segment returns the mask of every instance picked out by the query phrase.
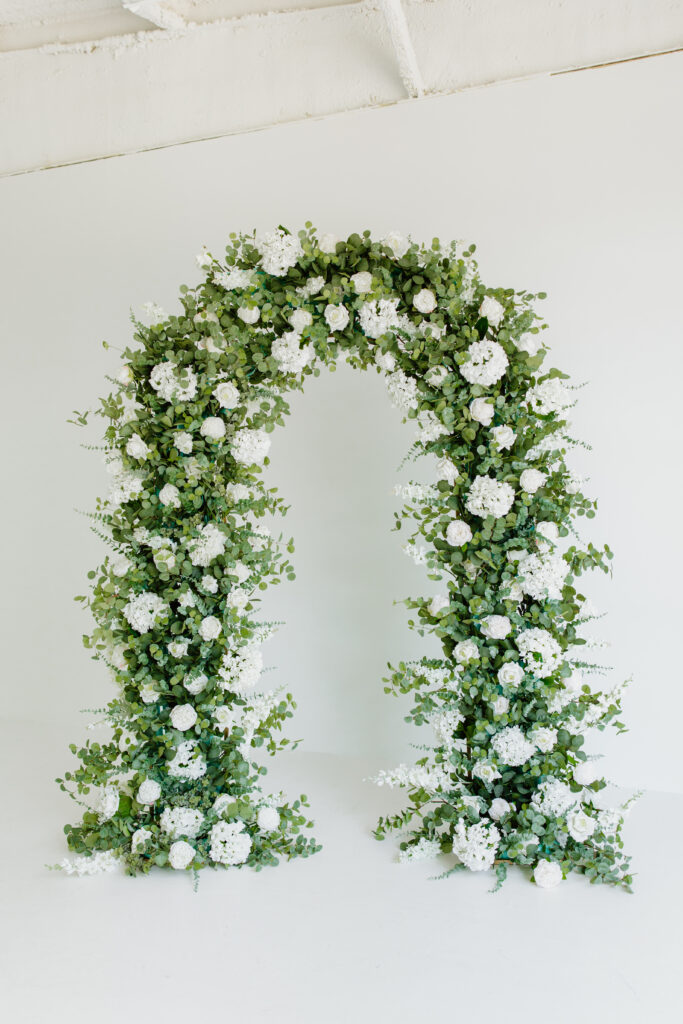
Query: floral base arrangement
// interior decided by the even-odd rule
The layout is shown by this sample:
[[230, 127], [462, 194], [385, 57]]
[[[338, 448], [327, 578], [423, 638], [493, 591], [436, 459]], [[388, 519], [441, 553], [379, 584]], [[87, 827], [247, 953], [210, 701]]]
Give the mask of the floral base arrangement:
[[541, 295], [483, 286], [470, 247], [459, 243], [420, 245], [394, 233], [378, 242], [367, 232], [344, 240], [317, 234], [310, 224], [296, 235], [281, 228], [263, 235], [232, 235], [223, 259], [201, 253], [202, 282], [181, 290], [182, 314], [170, 316], [151, 304], [123, 358], [123, 369], [97, 411], [105, 420], [104, 454], [113, 484], [91, 518], [110, 552], [91, 576], [91, 594], [79, 596], [96, 621], [84, 644], [109, 667], [118, 691], [103, 713], [112, 737], [72, 748], [79, 766], [57, 781], [85, 806], [81, 822], [65, 827], [69, 847], [77, 856], [60, 865], [71, 873], [90, 874], [123, 864], [129, 873], [248, 865], [257, 868], [316, 852], [305, 795], [292, 802], [264, 791], [260, 748], [272, 755], [289, 743], [279, 733], [295, 707], [291, 694], [267, 689], [261, 648], [276, 626], [258, 619], [258, 594], [293, 574], [290, 543], [268, 524], [287, 509], [263, 478], [273, 431], [288, 413], [286, 394], [340, 359], [383, 375], [391, 402], [418, 427], [411, 457], [430, 459], [432, 484], [398, 486], [403, 505], [395, 526], [410, 533], [406, 549], [443, 588], [435, 597], [408, 599], [413, 628], [438, 636], [443, 654], [392, 668], [386, 691], [413, 697], [412, 722], [432, 727], [435, 744], [414, 764], [379, 773], [376, 783], [407, 790], [407, 809], [378, 823], [377, 838], [398, 830], [402, 860], [455, 853], [457, 868], [494, 871], [500, 884], [510, 865], [528, 866], [535, 884], [551, 888], [572, 870], [629, 889], [632, 880], [621, 837], [625, 807], [605, 807], [599, 761], [583, 752], [587, 730], [617, 726], [622, 687], [601, 686], [603, 670], [588, 658], [583, 626], [595, 617], [577, 582], [585, 570], [608, 570], [611, 550], [581, 543], [576, 526], [596, 510], [564, 460], [577, 443], [567, 432], [574, 391], [561, 371], [545, 367], [544, 324], [532, 305]]

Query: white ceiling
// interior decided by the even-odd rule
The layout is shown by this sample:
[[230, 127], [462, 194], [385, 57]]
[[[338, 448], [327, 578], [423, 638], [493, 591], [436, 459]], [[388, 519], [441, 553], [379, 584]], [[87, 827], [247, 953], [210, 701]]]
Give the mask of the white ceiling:
[[437, 94], [665, 52], [683, 47], [683, 3], [673, 0], [402, 0], [407, 35], [400, 34], [400, 0], [7, 0], [0, 0], [0, 129], [4, 143], [0, 157], [0, 174], [15, 173], [260, 128], [286, 121], [329, 115], [345, 110], [403, 101], [420, 92]]

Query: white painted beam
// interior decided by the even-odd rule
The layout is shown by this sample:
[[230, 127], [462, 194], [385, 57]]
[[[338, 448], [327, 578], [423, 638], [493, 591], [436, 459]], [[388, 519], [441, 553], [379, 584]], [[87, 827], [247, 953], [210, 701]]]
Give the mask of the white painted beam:
[[122, 6], [135, 15], [162, 29], [173, 30], [181, 30], [186, 28], [186, 21], [180, 14], [176, 13], [170, 5], [159, 0], [122, 0]]
[[380, 0], [380, 4], [386, 19], [393, 46], [395, 51], [401, 76], [409, 96], [414, 97], [421, 97], [424, 92], [424, 86], [405, 15], [402, 7], [401, 0]]

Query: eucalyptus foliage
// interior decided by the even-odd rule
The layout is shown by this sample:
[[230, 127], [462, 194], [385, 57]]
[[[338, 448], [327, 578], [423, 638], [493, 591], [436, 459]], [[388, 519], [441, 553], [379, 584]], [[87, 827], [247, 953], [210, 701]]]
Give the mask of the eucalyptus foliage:
[[90, 576], [91, 593], [77, 598], [90, 608], [96, 626], [83, 642], [111, 671], [118, 693], [105, 710], [112, 738], [72, 748], [80, 764], [58, 782], [87, 807], [80, 822], [64, 830], [82, 871], [98, 856], [104, 865], [122, 860], [131, 873], [162, 867], [263, 866], [317, 851], [302, 797], [294, 802], [263, 792], [259, 747], [272, 754], [289, 742], [278, 734], [295, 707], [291, 693], [266, 691], [258, 647], [275, 625], [258, 621], [258, 596], [267, 586], [292, 577], [291, 543], [265, 530], [262, 520], [287, 511], [281, 499], [263, 480], [270, 434], [289, 411], [285, 394], [339, 359], [383, 374], [393, 401], [421, 429], [411, 455], [437, 458], [433, 485], [403, 487], [405, 505], [396, 522], [431, 573], [447, 587], [439, 599], [410, 598], [413, 627], [439, 637], [443, 657], [392, 667], [386, 691], [413, 697], [410, 721], [433, 726], [437, 742], [415, 765], [381, 773], [378, 782], [407, 788], [409, 802], [403, 813], [380, 820], [376, 836], [399, 829], [403, 859], [455, 852], [462, 867], [496, 870], [501, 881], [509, 864], [532, 865], [536, 882], [547, 886], [574, 869], [597, 881], [631, 884], [621, 839], [622, 813], [599, 805], [604, 785], [583, 750], [586, 729], [619, 723], [620, 691], [595, 684], [596, 667], [584, 653], [581, 626], [591, 615], [578, 578], [588, 569], [607, 571], [612, 552], [579, 542], [576, 523], [594, 515], [595, 502], [583, 495], [564, 458], [574, 443], [567, 434], [566, 410], [575, 400], [562, 372], [544, 367], [543, 323], [532, 305], [539, 296], [482, 285], [470, 246], [410, 243], [397, 234], [377, 242], [366, 232], [341, 241], [307, 227], [296, 236], [282, 229], [265, 236], [232, 235], [222, 260], [203, 253], [204, 278], [195, 288], [181, 287], [182, 314], [170, 317], [153, 308], [147, 325], [135, 320], [135, 343], [124, 352], [124, 367], [97, 411], [105, 419], [104, 447], [113, 475], [112, 494], [98, 502], [94, 526], [111, 552]]

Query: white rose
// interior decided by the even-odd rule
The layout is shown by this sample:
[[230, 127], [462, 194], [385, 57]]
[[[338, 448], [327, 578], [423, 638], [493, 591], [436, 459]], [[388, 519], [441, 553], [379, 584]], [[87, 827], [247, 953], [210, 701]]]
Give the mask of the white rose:
[[238, 388], [230, 382], [223, 382], [214, 389], [213, 395], [217, 400], [222, 408], [229, 409], [236, 407], [239, 403], [240, 395]]
[[455, 646], [453, 653], [456, 661], [460, 664], [464, 664], [468, 662], [479, 658], [479, 651], [476, 644], [472, 639], [461, 641]]
[[528, 334], [523, 336], [514, 343], [519, 350], [525, 352], [533, 357], [537, 354], [541, 346], [541, 342], [540, 337]]
[[339, 240], [335, 234], [329, 233], [321, 235], [318, 246], [320, 251], [327, 254], [332, 254], [336, 252], [336, 247]]
[[128, 558], [122, 554], [112, 559], [110, 565], [112, 573], [118, 577], [122, 577], [126, 575], [132, 564]]
[[413, 297], [413, 305], [420, 313], [429, 314], [435, 310], [437, 304], [436, 297], [432, 291], [428, 289], [423, 289]]
[[511, 622], [507, 616], [495, 615], [490, 615], [483, 620], [482, 631], [486, 636], [492, 639], [503, 639], [508, 636], [512, 628]]
[[457, 468], [450, 459], [445, 456], [436, 461], [437, 480], [444, 480], [452, 486], [459, 477], [459, 472]]
[[480, 397], [473, 400], [469, 407], [470, 412], [472, 419], [485, 426], [490, 425], [494, 415], [494, 406], [485, 399]]
[[259, 308], [255, 306], [251, 307], [243, 306], [238, 309], [237, 315], [243, 322], [250, 325], [256, 323], [260, 316], [260, 312]]
[[159, 500], [164, 506], [179, 507], [181, 503], [179, 495], [179, 491], [177, 487], [171, 484], [167, 484], [159, 491]]
[[499, 716], [506, 714], [509, 709], [509, 702], [508, 698], [502, 696], [498, 696], [492, 705], [494, 715]]
[[449, 606], [450, 602], [448, 597], [443, 595], [435, 595], [432, 599], [428, 607], [429, 612], [433, 617], [437, 617], [439, 613]]
[[130, 457], [138, 460], [142, 460], [146, 459], [150, 449], [138, 434], [133, 434], [126, 444], [126, 452]]
[[557, 886], [562, 880], [562, 870], [560, 865], [556, 862], [545, 859], [541, 859], [537, 863], [534, 869], [533, 876], [535, 882], [540, 888], [547, 889], [551, 889]]
[[178, 870], [182, 870], [188, 867], [193, 860], [195, 855], [195, 850], [190, 844], [183, 840], [180, 840], [173, 843], [169, 850], [169, 862], [172, 868]]
[[550, 521], [543, 521], [538, 523], [537, 522], [535, 529], [537, 534], [539, 534], [547, 540], [555, 544], [559, 538], [559, 529], [557, 523]]
[[214, 616], [209, 616], [202, 619], [199, 628], [199, 632], [201, 636], [205, 641], [214, 640], [220, 635], [222, 627], [219, 619]]
[[500, 302], [491, 296], [486, 296], [481, 304], [479, 312], [481, 316], [486, 318], [490, 326], [494, 327], [498, 326], [505, 316], [505, 312], [504, 308]]
[[215, 594], [218, 589], [218, 582], [216, 578], [207, 574], [202, 577], [201, 584], [202, 588], [209, 593]]
[[508, 425], [501, 425], [492, 429], [491, 433], [499, 450], [509, 449], [516, 439], [516, 433]]
[[203, 691], [209, 681], [205, 674], [200, 674], [192, 678], [184, 680], [184, 688], [192, 695], [196, 695]]
[[145, 683], [140, 689], [140, 697], [143, 703], [148, 705], [156, 702], [160, 699], [160, 694], [151, 683]]
[[598, 823], [584, 811], [580, 809], [576, 809], [567, 817], [568, 828], [570, 836], [577, 842], [584, 842], [593, 835]]
[[352, 275], [350, 279], [353, 287], [357, 294], [366, 294], [372, 290], [373, 281], [372, 274], [368, 272], [359, 272]]
[[196, 724], [197, 718], [197, 713], [193, 706], [189, 704], [175, 706], [171, 712], [170, 719], [174, 728], [180, 731], [185, 731], [191, 728]]
[[184, 657], [187, 653], [189, 645], [189, 640], [177, 640], [179, 641], [174, 641], [168, 644], [168, 648], [169, 652], [172, 656], [177, 658]]
[[589, 786], [599, 777], [600, 773], [596, 763], [589, 761], [578, 763], [574, 768], [573, 773], [573, 777], [576, 783], [582, 786]]
[[498, 821], [510, 811], [511, 807], [508, 801], [502, 798], [495, 798], [491, 803], [488, 814], [494, 821]]
[[546, 727], [540, 727], [533, 731], [531, 738], [541, 752], [548, 753], [553, 749], [557, 741], [558, 730]]
[[488, 785], [492, 784], [496, 779], [500, 778], [500, 773], [492, 764], [485, 762], [478, 762], [472, 770], [472, 774]]
[[400, 232], [394, 231], [390, 231], [382, 240], [382, 244], [391, 249], [395, 258], [399, 259], [403, 257], [410, 247], [410, 243]]
[[276, 808], [265, 806], [259, 809], [257, 816], [257, 825], [262, 831], [269, 832], [277, 830], [280, 825], [280, 816]]
[[161, 794], [161, 787], [159, 783], [154, 780], [146, 779], [141, 784], [138, 790], [136, 798], [139, 804], [150, 805], [154, 804]]
[[325, 309], [324, 315], [327, 323], [331, 331], [343, 330], [347, 325], [349, 321], [349, 313], [344, 305], [338, 305], [328, 304]]
[[507, 662], [498, 670], [497, 677], [501, 685], [505, 686], [518, 687], [524, 676], [524, 670], [519, 664], [512, 662]]
[[184, 454], [191, 454], [193, 447], [193, 443], [192, 436], [187, 432], [177, 432], [174, 436], [174, 443], [177, 450]]
[[467, 523], [461, 520], [456, 519], [449, 523], [446, 532], [446, 539], [448, 543], [454, 546], [461, 546], [471, 540], [473, 535], [471, 529]]
[[311, 326], [313, 322], [313, 318], [310, 312], [303, 309], [295, 309], [290, 318], [290, 324], [294, 331], [300, 333], [307, 327]]
[[119, 382], [126, 386], [133, 382], [134, 379], [132, 369], [130, 365], [127, 364], [122, 367], [117, 376]]
[[131, 850], [134, 854], [140, 849], [145, 846], [146, 842], [152, 837], [152, 832], [144, 828], [139, 828], [131, 835]]
[[520, 477], [520, 487], [527, 493], [532, 494], [536, 492], [539, 488], [543, 486], [547, 479], [547, 475], [536, 469], [531, 468], [523, 471]]
[[217, 417], [209, 417], [203, 420], [200, 429], [200, 434], [210, 440], [219, 440], [225, 436], [226, 430], [226, 426], [224, 421]]

